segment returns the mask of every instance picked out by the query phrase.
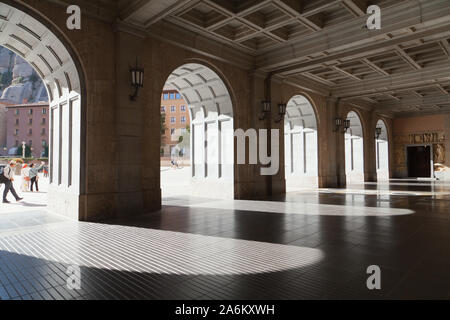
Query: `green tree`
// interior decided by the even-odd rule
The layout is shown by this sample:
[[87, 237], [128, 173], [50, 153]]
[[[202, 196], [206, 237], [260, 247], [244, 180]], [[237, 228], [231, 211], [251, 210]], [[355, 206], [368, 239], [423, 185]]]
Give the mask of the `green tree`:
[[12, 76], [13, 76], [11, 71], [7, 71], [1, 74], [1, 84], [5, 87], [6, 87], [10, 85], [12, 81]]
[[[27, 145], [25, 147], [25, 157], [27, 158], [31, 158], [32, 156], [32, 154], [31, 147]], [[23, 155], [23, 147], [24, 146], [20, 145], [17, 150], [17, 151], [16, 155], [20, 157], [24, 156]]]
[[49, 156], [49, 147], [46, 145], [44, 149], [43, 158], [48, 158]]
[[40, 79], [36, 72], [34, 70], [33, 72], [29, 79], [33, 84], [38, 81], [40, 80]]
[[161, 113], [160, 118], [160, 126], [161, 142], [161, 146], [164, 146], [165, 144], [165, 138], [164, 140], [166, 129], [167, 129], [165, 124], [166, 118], [165, 114], [163, 113]]

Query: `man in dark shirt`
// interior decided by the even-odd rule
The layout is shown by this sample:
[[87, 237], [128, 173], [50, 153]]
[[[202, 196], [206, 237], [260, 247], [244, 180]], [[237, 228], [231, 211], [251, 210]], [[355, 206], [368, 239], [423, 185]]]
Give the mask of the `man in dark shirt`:
[[3, 203], [11, 203], [7, 200], [7, 196], [10, 191], [17, 201], [20, 201], [24, 199], [20, 197], [19, 197], [16, 192], [13, 185], [14, 177], [14, 169], [16, 165], [16, 161], [11, 161], [4, 169], [2, 177], [0, 177], [0, 181], [5, 184], [5, 189], [3, 195]]

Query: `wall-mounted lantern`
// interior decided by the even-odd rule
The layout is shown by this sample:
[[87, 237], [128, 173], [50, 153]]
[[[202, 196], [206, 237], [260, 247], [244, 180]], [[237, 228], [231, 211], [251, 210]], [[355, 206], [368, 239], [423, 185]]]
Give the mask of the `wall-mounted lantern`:
[[351, 122], [348, 119], [344, 120], [341, 118], [335, 118], [335, 129], [332, 131], [337, 132], [346, 133], [350, 127], [351, 126]]
[[343, 125], [344, 121], [343, 122], [342, 118], [337, 117], [336, 119], [335, 117], [335, 130], [334, 128], [333, 132], [338, 132]]
[[260, 118], [258, 119], [262, 120], [266, 119], [267, 115], [270, 114], [271, 110], [271, 102], [269, 101], [262, 101], [261, 104], [262, 108], [262, 112]]
[[130, 95], [130, 100], [135, 102], [138, 95], [138, 93], [139, 89], [143, 87], [144, 77], [144, 68], [142, 68], [138, 67], [137, 58], [136, 60], [136, 66], [132, 68], [130, 68], [131, 80], [131, 86], [135, 89], [134, 94]]
[[349, 119], [345, 120], [344, 119], [343, 129], [342, 133], [347, 133], [348, 129], [350, 129], [351, 123]]
[[382, 129], [381, 127], [377, 127], [375, 130], [375, 139], [378, 140], [382, 133]]
[[284, 118], [286, 114], [287, 104], [283, 103], [279, 103], [278, 106], [279, 113], [278, 117], [275, 121], [275, 123], [277, 123], [281, 122]]

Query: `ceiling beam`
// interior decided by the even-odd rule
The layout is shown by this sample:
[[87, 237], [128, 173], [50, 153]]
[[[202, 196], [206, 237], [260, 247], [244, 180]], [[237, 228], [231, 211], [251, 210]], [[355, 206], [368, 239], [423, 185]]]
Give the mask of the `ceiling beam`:
[[450, 60], [450, 47], [449, 43], [447, 39], [442, 39], [444, 40], [439, 41], [439, 45], [444, 52], [448, 59], [449, 58]]
[[411, 90], [410, 92], [417, 97], [421, 98], [424, 96], [415, 90]]
[[445, 95], [436, 95], [426, 96], [421, 98], [413, 96], [406, 97], [400, 101], [396, 102], [385, 102], [379, 103], [373, 107], [377, 109], [389, 109], [402, 108], [410, 106], [417, 106], [421, 107], [426, 106], [442, 105], [446, 105], [450, 104], [450, 93]]
[[305, 73], [301, 74], [306, 77], [319, 82], [328, 86], [332, 87], [336, 85], [335, 83], [329, 80], [323, 78], [319, 76], [313, 74], [309, 72], [305, 72]]
[[120, 12], [120, 18], [122, 21], [126, 21], [133, 17], [136, 13], [140, 11], [146, 6], [152, 2], [152, 0], [137, 0], [133, 1]]
[[[166, 8], [157, 14], [155, 15], [150, 19], [145, 22], [145, 26], [143, 26], [147, 29], [154, 24], [160, 21], [178, 10], [187, 4], [194, 4], [200, 2], [199, 0], [179, 0], [172, 5]], [[153, 1], [155, 0], [151, 0], [149, 1]]]
[[386, 93], [385, 95], [397, 101], [401, 101], [401, 98], [398, 97], [393, 94]]
[[422, 69], [422, 66], [419, 64], [411, 57], [398, 45], [397, 45], [393, 48], [395, 48], [395, 52], [408, 64], [414, 69], [418, 70]]
[[[399, 47], [400, 44], [429, 36], [436, 36], [441, 33], [450, 32], [450, 22], [449, 24], [441, 26], [435, 29], [426, 30], [403, 36], [396, 37], [392, 39], [369, 45], [364, 45], [356, 48], [352, 48], [333, 54], [292, 65], [272, 70], [273, 73], [278, 74], [290, 75], [300, 73], [320, 66], [325, 63], [333, 63], [339, 60], [361, 59], [368, 55], [372, 55], [379, 54], [395, 50]], [[413, 59], [408, 56], [411, 60]]]
[[328, 66], [332, 69], [340, 73], [345, 75], [346, 76], [358, 81], [362, 81], [363, 80], [349, 72], [346, 71], [336, 66]]
[[448, 93], [441, 84], [437, 84], [436, 87], [437, 87], [439, 91], [445, 95], [445, 94], [449, 94], [449, 91]]
[[311, 16], [305, 17], [302, 13], [303, 8], [302, 7], [302, 2], [297, 0], [273, 0], [273, 4], [274, 3], [283, 10], [291, 15], [301, 22], [304, 26], [313, 31], [318, 31], [322, 29], [323, 25], [323, 21], [324, 17], [319, 13]]
[[[403, 1], [396, 5], [389, 6], [389, 10], [383, 11], [383, 28], [379, 30], [367, 30], [364, 26], [364, 17], [348, 20], [340, 24], [338, 28], [325, 28], [317, 32], [290, 42], [290, 46], [276, 45], [268, 49], [259, 51], [256, 62], [257, 68], [266, 71], [278, 71], [285, 68], [291, 68], [303, 63], [308, 56], [323, 52], [333, 56], [345, 53], [341, 57], [345, 58], [353, 49], [355, 56], [359, 50], [370, 47], [374, 54], [383, 52], [383, 47], [391, 41], [397, 45], [404, 43], [398, 39], [402, 39], [412, 42], [424, 38], [420, 34], [431, 31], [428, 36], [439, 37], [439, 34], [447, 31], [447, 38], [449, 30], [440, 31], [450, 24], [450, 2], [439, 0], [427, 0], [426, 5], [419, 6], [416, 1]], [[420, 26], [415, 33], [408, 34], [400, 33], [407, 28], [415, 27]], [[383, 41], [379, 38], [391, 33], [397, 35], [392, 39]], [[343, 32], [343, 30], [351, 30], [351, 32]], [[309, 45], [304, 45], [306, 40]], [[363, 54], [359, 57], [367, 56]]]
[[364, 58], [360, 60], [370, 68], [381, 75], [385, 76], [389, 76], [390, 74], [386, 71], [374, 63], [369, 60], [370, 59]]
[[367, 1], [363, 0], [343, 0], [341, 4], [344, 7], [351, 13], [356, 17], [360, 17], [366, 15], [367, 7]]
[[450, 64], [443, 64], [412, 71], [394, 74], [388, 77], [383, 77], [371, 79], [365, 79], [356, 86], [354, 84], [350, 84], [335, 86], [332, 91], [334, 97], [347, 98], [365, 96], [378, 93], [387, 92], [403, 91], [420, 90], [425, 87], [432, 87], [438, 84], [444, 85], [450, 82]]

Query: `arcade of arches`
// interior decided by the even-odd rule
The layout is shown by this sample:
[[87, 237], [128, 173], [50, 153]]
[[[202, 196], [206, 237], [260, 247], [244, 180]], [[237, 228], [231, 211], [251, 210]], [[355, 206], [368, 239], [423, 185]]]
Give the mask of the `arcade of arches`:
[[[67, 30], [64, 6], [47, 1], [11, 1], [1, 1], [2, 27], [1, 44], [19, 54], [32, 64], [45, 81], [51, 98], [51, 195], [49, 199], [49, 209], [80, 220], [93, 221], [107, 217], [127, 215], [158, 210], [161, 206], [158, 127], [156, 122], [161, 91], [165, 87], [178, 90], [187, 102], [192, 120], [193, 179], [200, 183], [197, 194], [212, 192], [220, 197], [250, 199], [280, 195], [287, 191], [308, 187], [331, 188], [342, 187], [349, 183], [373, 182], [408, 176], [406, 146], [429, 143], [434, 146], [437, 176], [446, 178], [445, 149], [446, 116], [442, 115], [448, 103], [436, 93], [436, 112], [427, 112], [439, 118], [440, 128], [417, 129], [407, 133], [397, 134], [396, 122], [402, 129], [415, 120], [414, 113], [404, 105], [411, 98], [403, 95], [413, 91], [425, 107], [433, 97], [428, 84], [407, 87], [398, 79], [400, 89], [385, 92], [365, 89], [367, 83], [379, 81], [375, 74], [384, 73], [383, 82], [391, 71], [382, 68], [373, 52], [366, 53], [369, 58], [349, 60], [352, 56], [334, 61], [350, 61], [320, 70], [319, 64], [302, 62], [301, 58], [287, 57], [284, 67], [268, 46], [256, 56], [243, 49], [230, 50], [218, 39], [205, 35], [189, 38], [194, 33], [191, 27], [183, 30], [167, 21], [173, 17], [174, 21], [189, 20], [188, 16], [173, 15], [168, 8], [167, 17], [151, 23], [145, 31], [140, 25], [136, 7], [124, 5], [101, 5], [103, 21], [86, 6], [82, 30]], [[239, 129], [281, 129], [279, 155], [281, 165], [277, 175], [266, 177], [259, 174], [259, 165], [234, 165], [232, 136], [224, 133]], [[144, 88], [140, 91], [137, 101], [130, 101], [129, 67], [137, 60], [145, 69]], [[406, 36], [401, 33], [405, 26], [389, 33], [400, 40], [405, 37], [432, 44], [426, 34], [440, 34], [442, 27], [422, 27], [424, 21], [414, 26], [418, 31]], [[397, 52], [399, 59], [417, 66], [415, 50], [432, 51], [425, 46], [404, 45]], [[260, 120], [261, 104], [269, 95], [272, 107], [268, 120]], [[121, 7], [125, 16], [111, 28], [106, 19]], [[283, 121], [277, 121], [277, 103], [287, 103], [287, 110]], [[335, 126], [336, 119], [349, 120], [350, 126], [346, 131]], [[431, 12], [444, 4], [431, 1], [425, 9]], [[448, 84], [437, 79], [436, 88], [443, 94]], [[405, 77], [426, 69], [424, 64], [415, 70], [404, 70]], [[206, 1], [205, 7], [224, 10], [217, 2]], [[192, 13], [196, 5], [187, 5], [175, 11]], [[249, 3], [244, 12], [259, 12], [258, 7]], [[329, 52], [339, 53], [339, 44], [330, 44]], [[326, 27], [315, 31], [312, 35], [332, 32]], [[380, 45], [379, 51], [389, 54], [389, 47]], [[149, 15], [156, 8], [143, 4]], [[445, 50], [449, 45], [446, 39], [439, 43]], [[258, 68], [249, 68], [255, 56]], [[356, 61], [365, 63], [367, 70], [356, 65]], [[312, 10], [332, 10], [325, 5]], [[350, 86], [362, 88], [357, 92], [351, 92]], [[381, 136], [375, 137], [376, 127], [381, 129]], [[186, 38], [174, 41], [184, 31]], [[352, 80], [358, 79], [360, 85], [352, 86]], [[409, 6], [402, 2], [397, 9]], [[430, 62], [430, 68], [441, 61]]]
[[[432, 196], [438, 188], [446, 198], [445, 183], [449, 181], [450, 91], [450, 2], [441, 0], [396, 1], [386, 0], [376, 1], [383, 11], [382, 30], [369, 30], [363, 27], [367, 18], [362, 1], [300, 1], [269, 0], [133, 1], [0, 0], [0, 44], [20, 55], [38, 71], [47, 86], [50, 99], [50, 171], [49, 210], [77, 221], [97, 221], [128, 218], [145, 213], [161, 212], [160, 127], [161, 92], [165, 89], [177, 90], [186, 102], [191, 121], [192, 178], [195, 195], [218, 200], [202, 209], [226, 208], [238, 212], [277, 212], [276, 203], [303, 197], [292, 210], [327, 216], [338, 212], [355, 216], [381, 216], [421, 214], [420, 210], [394, 202], [395, 192], [418, 191], [415, 198]], [[236, 141], [232, 133], [238, 129], [279, 129], [279, 172], [272, 176], [261, 176], [261, 164], [236, 164]], [[137, 62], [145, 70], [143, 85], [135, 101], [131, 100], [130, 68]], [[426, 186], [409, 187], [407, 181], [420, 185], [412, 165], [414, 161], [431, 162], [431, 171]], [[79, 4], [82, 13], [81, 30], [68, 30], [66, 9], [69, 4]], [[330, 191], [352, 204], [351, 210], [342, 210], [340, 200], [330, 199], [325, 213], [316, 208]], [[414, 148], [426, 146], [431, 150], [430, 158], [422, 160]], [[271, 101], [271, 110], [262, 117], [263, 101]], [[286, 113], [280, 122], [279, 105], [286, 104]], [[448, 223], [449, 215], [439, 209], [437, 215]], [[361, 194], [368, 197], [353, 201], [349, 198]], [[392, 202], [385, 206], [378, 197], [383, 197]], [[264, 236], [282, 242], [274, 233]]]

